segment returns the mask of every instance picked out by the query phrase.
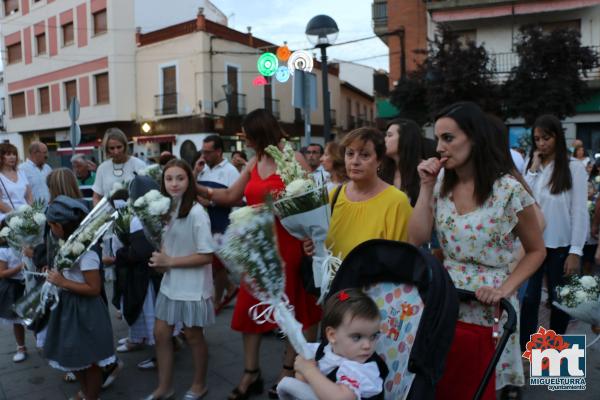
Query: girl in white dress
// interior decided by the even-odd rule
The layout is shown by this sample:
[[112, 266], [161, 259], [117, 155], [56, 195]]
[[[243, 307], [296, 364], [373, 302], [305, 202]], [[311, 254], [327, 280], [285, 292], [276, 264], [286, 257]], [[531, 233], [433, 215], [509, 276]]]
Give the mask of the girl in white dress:
[[176, 215], [163, 234], [163, 249], [159, 252], [154, 252], [148, 266], [165, 271], [156, 301], [155, 311], [156, 319], [154, 331], [158, 368], [159, 384], [152, 394], [146, 397], [147, 400], [172, 398], [174, 394], [172, 387], [173, 354], [172, 337], [173, 329], [177, 323], [183, 323], [185, 335], [192, 354], [195, 369], [192, 385], [184, 396], [185, 400], [198, 400], [207, 393], [206, 378], [208, 359], [208, 351], [202, 328], [214, 324], [215, 314], [213, 302], [212, 254], [214, 250], [209, 217], [203, 207], [195, 202], [196, 192], [192, 170], [184, 160], [170, 160], [164, 168], [161, 188], [162, 194], [172, 198]]
[[325, 304], [324, 315], [322, 322], [323, 336], [327, 339], [321, 343], [313, 343], [309, 344], [311, 350], [315, 355], [313, 360], [307, 360], [298, 355], [295, 361], [294, 368], [296, 372], [296, 378], [284, 377], [277, 387], [280, 399], [287, 400], [299, 399], [306, 400], [329, 399], [384, 399], [383, 383], [389, 371], [382, 358], [375, 352], [380, 326], [380, 312], [375, 302], [359, 289], [346, 289], [332, 295]]

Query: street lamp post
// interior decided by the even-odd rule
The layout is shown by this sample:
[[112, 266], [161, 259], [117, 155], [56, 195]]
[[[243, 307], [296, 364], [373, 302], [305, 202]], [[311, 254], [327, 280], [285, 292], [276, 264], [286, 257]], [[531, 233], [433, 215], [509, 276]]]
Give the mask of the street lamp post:
[[328, 70], [326, 48], [333, 44], [337, 38], [339, 30], [335, 21], [330, 17], [326, 15], [317, 15], [311, 19], [307, 25], [305, 32], [308, 38], [309, 42], [321, 51], [323, 97], [323, 113], [324, 117], [323, 124], [323, 132], [325, 144], [331, 139], [331, 126], [330, 103], [328, 84]]

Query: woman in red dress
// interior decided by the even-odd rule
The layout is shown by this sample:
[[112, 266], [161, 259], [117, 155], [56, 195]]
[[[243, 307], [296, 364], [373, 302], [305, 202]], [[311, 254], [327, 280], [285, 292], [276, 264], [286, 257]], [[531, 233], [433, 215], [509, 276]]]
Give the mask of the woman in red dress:
[[[255, 150], [257, 156], [249, 161], [237, 181], [228, 189], [213, 189], [198, 185], [198, 194], [219, 206], [230, 206], [239, 204], [244, 195], [249, 205], [262, 203], [266, 195], [282, 191], [286, 187], [276, 172], [276, 165], [273, 159], [264, 152], [265, 148], [270, 145], [279, 145], [283, 136], [282, 131], [276, 119], [267, 110], [257, 109], [247, 115], [242, 124], [247, 146]], [[240, 382], [230, 395], [228, 399], [245, 399], [252, 395], [263, 393], [263, 384], [259, 367], [259, 353], [262, 334], [277, 328], [274, 324], [266, 323], [258, 325], [248, 316], [248, 310], [259, 301], [250, 294], [242, 284], [236, 303], [232, 320], [232, 329], [242, 332], [244, 349], [244, 373]], [[316, 298], [305, 291], [300, 278], [300, 262], [302, 255], [302, 244], [288, 233], [277, 219], [276, 229], [279, 252], [285, 264], [286, 280], [285, 292], [294, 308], [296, 319], [302, 324], [309, 342], [316, 340], [316, 327], [321, 318], [321, 310], [316, 304]], [[293, 376], [294, 350], [288, 342], [284, 355], [283, 368], [279, 377]], [[300, 154], [296, 154], [297, 159], [308, 172], [308, 167], [304, 159]], [[276, 391], [269, 391], [269, 397], [277, 398]]]

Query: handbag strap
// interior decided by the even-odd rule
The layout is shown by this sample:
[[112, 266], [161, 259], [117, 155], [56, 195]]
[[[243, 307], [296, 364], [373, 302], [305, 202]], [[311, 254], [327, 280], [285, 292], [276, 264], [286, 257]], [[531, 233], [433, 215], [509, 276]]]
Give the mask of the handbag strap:
[[343, 184], [337, 187], [334, 193], [334, 194], [331, 205], [331, 216], [333, 215], [334, 209], [336, 203], [343, 186]]
[[9, 193], [5, 185], [4, 181], [1, 176], [0, 179], [0, 183], [2, 183], [2, 186], [5, 192], [13, 210], [15, 209], [15, 208]]

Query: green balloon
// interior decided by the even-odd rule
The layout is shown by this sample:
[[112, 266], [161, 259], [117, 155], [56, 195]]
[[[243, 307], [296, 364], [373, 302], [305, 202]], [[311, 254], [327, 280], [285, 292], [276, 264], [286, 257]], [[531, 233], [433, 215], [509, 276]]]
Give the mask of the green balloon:
[[278, 66], [278, 60], [276, 55], [272, 53], [269, 52], [262, 54], [259, 58], [257, 62], [257, 67], [260, 74], [267, 77], [272, 76], [276, 73]]

